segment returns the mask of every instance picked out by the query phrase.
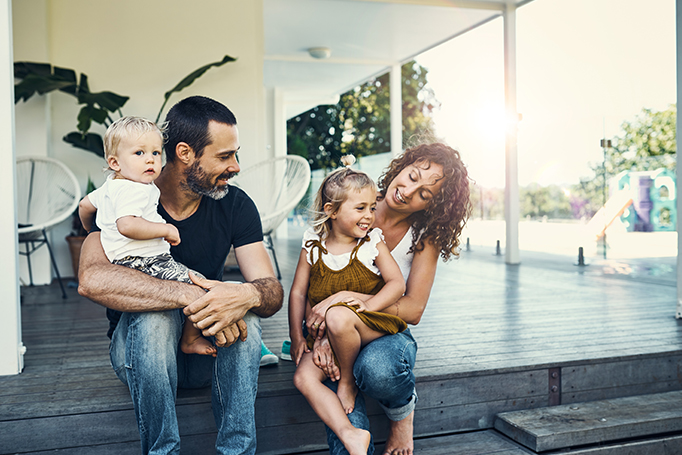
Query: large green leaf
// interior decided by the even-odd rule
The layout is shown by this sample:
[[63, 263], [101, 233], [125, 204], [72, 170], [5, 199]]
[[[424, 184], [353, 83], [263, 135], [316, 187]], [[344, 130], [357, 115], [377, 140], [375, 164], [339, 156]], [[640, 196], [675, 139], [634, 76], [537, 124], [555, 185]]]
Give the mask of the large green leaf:
[[96, 107], [92, 105], [87, 105], [82, 107], [77, 117], [78, 121], [78, 130], [83, 133], [87, 133], [91, 125], [92, 121], [103, 125], [108, 115], [108, 111]]
[[52, 91], [64, 89], [70, 86], [75, 88], [75, 85], [71, 82], [57, 79], [53, 77], [46, 77], [33, 74], [30, 74], [23, 78], [21, 82], [15, 84], [15, 103], [21, 100], [26, 101], [36, 93], [41, 95]]
[[72, 132], [63, 137], [64, 141], [74, 146], [94, 153], [101, 157], [104, 157], [103, 141], [100, 135], [92, 133], [83, 134], [79, 132]]
[[129, 98], [126, 96], [122, 96], [112, 92], [107, 91], [95, 93], [86, 92], [80, 91], [78, 97], [79, 103], [91, 105], [97, 104], [102, 108], [110, 112], [115, 112], [126, 104]]
[[49, 93], [54, 90], [60, 90], [70, 94], [75, 95], [76, 89], [76, 76], [73, 70], [57, 67], [53, 67], [49, 64], [29, 62], [16, 62], [14, 65], [14, 75], [16, 79], [23, 79], [15, 85], [15, 102], [22, 100], [26, 101], [36, 93], [41, 94]]
[[22, 79], [31, 74], [48, 77], [52, 74], [52, 65], [44, 63], [26, 62], [14, 62], [14, 77], [17, 78]]
[[221, 61], [215, 62], [205, 65], [194, 71], [184, 78], [173, 88], [164, 94], [164, 101], [155, 121], [158, 123], [162, 112], [168, 100], [173, 93], [179, 92], [190, 85], [212, 67], [218, 67], [223, 65], [226, 63], [235, 61], [237, 59], [226, 54]]

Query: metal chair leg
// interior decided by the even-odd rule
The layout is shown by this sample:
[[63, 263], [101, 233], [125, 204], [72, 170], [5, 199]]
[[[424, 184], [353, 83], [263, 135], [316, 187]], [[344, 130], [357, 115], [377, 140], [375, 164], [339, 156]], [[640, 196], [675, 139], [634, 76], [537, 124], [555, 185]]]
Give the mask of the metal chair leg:
[[279, 280], [281, 280], [281, 274], [276, 255], [272, 238], [270, 234], [266, 234], [264, 237], [265, 243], [266, 248], [270, 250], [272, 253], [273, 258], [277, 274], [278, 281]]
[[52, 251], [51, 247], [47, 238], [45, 230], [43, 230], [43, 235], [44, 241], [47, 246], [49, 253], [50, 258], [56, 274], [58, 279], [59, 284], [62, 292], [62, 299], [66, 299], [67, 297], [63, 283], [61, 279], [59, 271], [55, 260]]
[[25, 243], [26, 252], [25, 254], [27, 259], [27, 263], [29, 275], [30, 286], [34, 286], [32, 275], [32, 268], [30, 258], [30, 254], [31, 254], [34, 247], [33, 242], [31, 242], [30, 249], [29, 248], [29, 242]]

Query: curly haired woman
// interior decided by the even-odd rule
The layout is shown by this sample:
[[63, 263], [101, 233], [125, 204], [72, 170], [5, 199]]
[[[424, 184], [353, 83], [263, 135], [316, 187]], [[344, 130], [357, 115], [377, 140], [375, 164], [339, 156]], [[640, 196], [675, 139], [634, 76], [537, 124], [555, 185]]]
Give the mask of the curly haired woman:
[[[459, 238], [471, 211], [468, 173], [457, 151], [442, 143], [430, 143], [407, 149], [401, 156], [394, 159], [379, 181], [380, 194], [377, 201], [375, 226], [383, 231], [387, 246], [400, 268], [406, 283], [406, 293], [395, 303], [382, 311], [399, 317], [409, 324], [418, 324], [426, 307], [435, 276], [439, 256], [445, 261], [458, 254]], [[385, 336], [370, 343], [362, 349], [354, 365], [353, 374], [360, 390], [379, 402], [390, 421], [390, 430], [383, 455], [411, 455], [413, 451], [413, 416], [417, 399], [413, 370], [418, 346], [408, 329], [400, 333]], [[305, 320], [310, 334], [316, 337], [313, 360], [333, 382], [341, 378], [324, 333], [324, 316], [327, 309], [338, 301], [365, 300], [370, 296], [348, 292], [340, 292], [317, 304]], [[362, 394], [358, 394], [354, 410], [348, 417], [356, 427], [369, 430], [369, 425]], [[344, 454], [344, 448], [336, 436], [328, 429], [328, 440], [331, 455]]]

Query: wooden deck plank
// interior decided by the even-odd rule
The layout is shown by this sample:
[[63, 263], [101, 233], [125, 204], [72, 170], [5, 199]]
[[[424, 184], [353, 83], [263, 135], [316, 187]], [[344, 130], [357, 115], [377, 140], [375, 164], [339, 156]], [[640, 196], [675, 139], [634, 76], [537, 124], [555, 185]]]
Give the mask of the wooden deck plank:
[[613, 442], [632, 438], [678, 432], [682, 432], [682, 390], [667, 393], [637, 396], [551, 407], [541, 409], [502, 413], [498, 415], [494, 425], [496, 429], [512, 439], [537, 452], [542, 452], [592, 444]]

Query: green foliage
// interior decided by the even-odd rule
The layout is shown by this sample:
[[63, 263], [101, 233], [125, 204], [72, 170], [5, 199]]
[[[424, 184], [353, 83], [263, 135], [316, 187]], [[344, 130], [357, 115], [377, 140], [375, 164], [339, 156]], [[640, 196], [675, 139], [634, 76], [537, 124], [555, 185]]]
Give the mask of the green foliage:
[[[287, 126], [288, 149], [290, 153], [305, 157], [314, 169], [338, 167], [341, 155], [351, 153], [358, 157], [390, 152], [390, 112], [389, 73], [370, 80], [341, 95], [339, 102], [335, 105], [318, 106], [288, 121]], [[430, 114], [439, 104], [431, 89], [427, 87], [427, 70], [412, 60], [402, 66], [403, 144], [413, 135], [433, 130], [433, 123]]]
[[226, 54], [221, 61], [215, 62], [205, 65], [191, 73], [180, 81], [175, 87], [164, 94], [164, 101], [155, 120], [156, 123], [158, 123], [163, 110], [172, 94], [180, 91], [192, 84], [195, 80], [201, 76], [212, 67], [218, 67], [224, 65], [225, 63], [237, 61], [236, 59]]
[[[606, 160], [606, 168], [607, 178], [625, 170], [632, 170], [639, 171], [666, 168], [674, 172], [676, 164], [676, 105], [672, 105], [662, 112], [644, 108], [634, 121], [626, 121], [621, 124], [622, 134], [614, 138], [612, 148], [607, 149]], [[604, 171], [596, 169], [602, 166], [601, 163], [591, 167], [596, 173]]]
[[[661, 111], [655, 111], [644, 108], [633, 121], [624, 121], [621, 125], [621, 134], [614, 138], [612, 147], [606, 149], [605, 161], [593, 164], [590, 169], [594, 172], [594, 176], [581, 178], [580, 183], [571, 189], [573, 197], [582, 200], [582, 210], [580, 216], [591, 217], [604, 203], [604, 191], [608, 199], [608, 179], [623, 171], [642, 171], [666, 168], [674, 172], [676, 168], [676, 105], [672, 104], [668, 109]], [[604, 187], [604, 177], [606, 177], [606, 191]]]
[[[89, 132], [93, 122], [108, 127], [113, 121], [111, 114], [117, 113], [119, 117], [123, 116], [121, 109], [128, 101], [129, 97], [106, 91], [94, 93], [90, 91], [87, 75], [81, 73], [78, 81], [74, 70], [50, 65], [45, 63], [23, 62], [15, 62], [14, 67], [14, 76], [21, 81], [15, 84], [15, 104], [21, 100], [26, 101], [36, 94], [41, 95], [57, 90], [66, 93], [75, 97], [79, 105], [83, 105], [77, 116], [77, 131], [66, 134], [62, 139], [75, 147], [83, 149], [104, 157], [103, 141], [100, 135]], [[162, 112], [172, 94], [180, 91], [187, 87], [211, 68], [221, 66], [236, 59], [227, 55], [220, 61], [208, 64], [194, 71], [184, 78], [172, 89], [164, 94], [164, 100], [156, 120], [157, 123]]]
[[[83, 226], [80, 219], [78, 208], [77, 207], [72, 215], [72, 226], [70, 236], [81, 236], [83, 237], [88, 235], [88, 233]], [[85, 195], [89, 194], [96, 189], [96, 188], [89, 175], [86, 187]]]
[[535, 219], [546, 217], [552, 219], [570, 219], [572, 216], [571, 206], [568, 195], [564, 192], [564, 189], [556, 185], [540, 186], [537, 182], [520, 189], [520, 213], [522, 217], [528, 217]]

